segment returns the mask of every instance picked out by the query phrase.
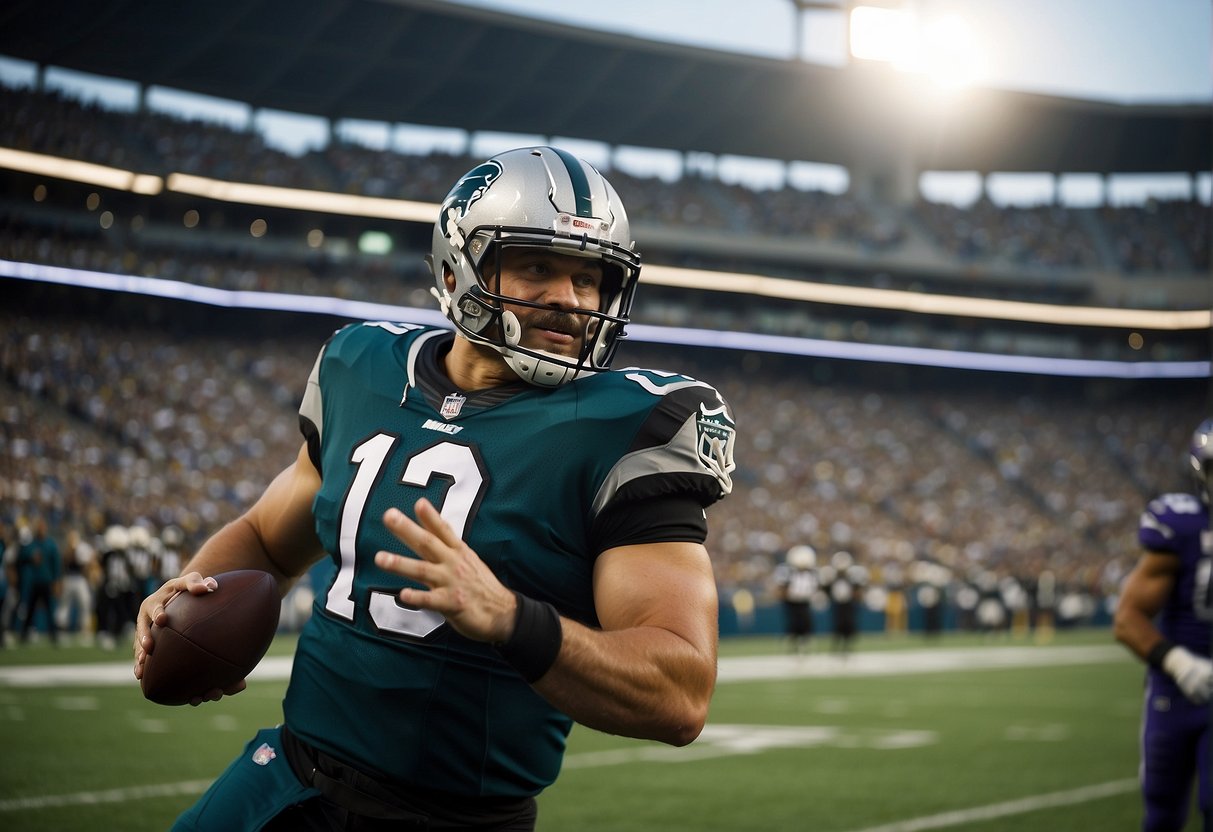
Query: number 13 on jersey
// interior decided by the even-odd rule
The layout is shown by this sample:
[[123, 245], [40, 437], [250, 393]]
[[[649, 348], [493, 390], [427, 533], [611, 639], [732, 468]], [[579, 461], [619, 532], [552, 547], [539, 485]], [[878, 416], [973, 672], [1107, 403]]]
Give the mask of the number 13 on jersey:
[[[379, 433], [360, 443], [351, 453], [350, 460], [356, 467], [355, 475], [341, 508], [338, 532], [340, 568], [326, 598], [325, 609], [332, 614], [353, 622], [358, 605], [364, 604], [374, 625], [379, 631], [422, 640], [446, 623], [442, 615], [432, 611], [406, 608], [399, 604], [394, 593], [377, 590], [368, 591], [365, 599], [355, 598], [354, 579], [357, 568], [356, 547], [361, 524], [366, 521], [366, 505], [400, 437], [385, 433]], [[463, 539], [473, 507], [479, 502], [488, 480], [473, 449], [469, 446], [450, 442], [441, 442], [417, 453], [409, 459], [399, 480], [402, 485], [424, 489], [437, 477], [450, 482], [440, 509], [443, 518]], [[370, 522], [379, 522], [379, 518], [370, 518]]]

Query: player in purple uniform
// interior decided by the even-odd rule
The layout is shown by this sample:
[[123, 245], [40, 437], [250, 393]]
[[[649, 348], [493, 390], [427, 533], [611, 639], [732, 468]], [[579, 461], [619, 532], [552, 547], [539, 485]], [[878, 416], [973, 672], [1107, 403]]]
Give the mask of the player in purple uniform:
[[1144, 552], [1125, 583], [1115, 618], [1115, 637], [1148, 664], [1142, 743], [1141, 781], [1145, 807], [1143, 831], [1182, 830], [1187, 818], [1194, 776], [1198, 775], [1199, 802], [1206, 832], [1212, 829], [1213, 799], [1210, 794], [1209, 701], [1213, 694], [1213, 664], [1210, 660], [1210, 632], [1213, 625], [1213, 598], [1209, 584], [1213, 536], [1209, 524], [1210, 498], [1213, 487], [1213, 418], [1203, 421], [1194, 433], [1189, 456], [1198, 494], [1167, 493], [1151, 501], [1140, 519], [1139, 540]]

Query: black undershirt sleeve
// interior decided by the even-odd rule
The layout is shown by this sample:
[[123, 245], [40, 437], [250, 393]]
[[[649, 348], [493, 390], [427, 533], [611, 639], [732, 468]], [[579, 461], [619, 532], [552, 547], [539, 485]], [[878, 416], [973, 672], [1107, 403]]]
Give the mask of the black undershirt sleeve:
[[619, 546], [661, 542], [690, 542], [703, 543], [707, 537], [707, 524], [703, 508], [697, 500], [687, 495], [663, 495], [610, 506], [595, 520], [592, 531], [594, 552], [602, 552]]

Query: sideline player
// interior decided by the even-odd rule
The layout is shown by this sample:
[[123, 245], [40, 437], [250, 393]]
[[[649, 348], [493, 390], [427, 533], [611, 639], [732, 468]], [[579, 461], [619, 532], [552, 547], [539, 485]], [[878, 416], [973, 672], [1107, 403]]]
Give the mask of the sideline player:
[[1188, 814], [1193, 781], [1197, 779], [1199, 803], [1207, 832], [1211, 827], [1209, 701], [1213, 695], [1213, 664], [1210, 660], [1210, 632], [1213, 622], [1210, 570], [1213, 538], [1209, 525], [1210, 496], [1213, 491], [1213, 419], [1206, 419], [1194, 432], [1188, 457], [1198, 493], [1166, 493], [1151, 501], [1142, 515], [1138, 535], [1144, 553], [1123, 586], [1114, 624], [1116, 638], [1148, 665], [1141, 747], [1141, 777], [1145, 810], [1142, 829], [1151, 832], [1183, 829]]
[[785, 618], [785, 629], [792, 652], [798, 655], [808, 652], [813, 631], [813, 612], [812, 603], [815, 595], [819, 590], [819, 582], [816, 570], [816, 553], [812, 546], [799, 543], [788, 550], [784, 562], [777, 566], [773, 575], [773, 581], [784, 608]]

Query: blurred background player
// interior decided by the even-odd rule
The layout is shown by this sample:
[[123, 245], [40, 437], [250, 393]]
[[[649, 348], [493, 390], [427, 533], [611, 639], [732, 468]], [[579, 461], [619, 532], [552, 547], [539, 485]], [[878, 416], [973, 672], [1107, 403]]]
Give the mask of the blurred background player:
[[977, 574], [975, 582], [980, 598], [976, 608], [976, 621], [981, 632], [991, 637], [1005, 635], [1010, 619], [999, 584], [999, 579], [995, 572], [983, 569]]
[[800, 654], [808, 651], [813, 630], [813, 616], [812, 601], [819, 588], [819, 582], [816, 570], [816, 552], [810, 545], [797, 545], [788, 550], [785, 561], [777, 566], [773, 578], [778, 596], [781, 600], [785, 615], [785, 629], [793, 652]]
[[832, 651], [845, 658], [851, 651], [858, 628], [857, 613], [858, 597], [869, 580], [867, 570], [855, 563], [853, 555], [847, 551], [838, 551], [832, 556], [828, 569], [822, 571], [822, 584], [831, 601], [833, 634]]
[[945, 598], [942, 587], [932, 582], [927, 582], [919, 586], [916, 591], [916, 599], [923, 614], [923, 632], [927, 639], [932, 640], [937, 638], [942, 634], [943, 626], [944, 602]]
[[135, 583], [129, 558], [130, 536], [128, 529], [120, 525], [112, 525], [106, 529], [102, 541], [102, 552], [100, 563], [99, 589], [97, 595], [97, 640], [99, 645], [107, 650], [113, 648], [128, 625], [134, 621], [132, 609], [135, 602]]
[[40, 518], [35, 521], [32, 537], [20, 546], [17, 555], [17, 569], [22, 590], [24, 613], [20, 636], [22, 644], [28, 642], [36, 624], [38, 612], [42, 610], [45, 614], [45, 623], [53, 643], [58, 644], [58, 634], [55, 615], [55, 598], [62, 573], [62, 561], [59, 546], [50, 535], [46, 521]]
[[1030, 596], [1032, 603], [1032, 625], [1035, 641], [1041, 644], [1051, 643], [1055, 633], [1055, 611], [1057, 603], [1057, 581], [1055, 573], [1049, 569], [1043, 569], [1032, 582]]
[[1141, 517], [1138, 536], [1143, 553], [1126, 580], [1115, 616], [1114, 636], [1148, 665], [1141, 747], [1141, 779], [1145, 808], [1142, 829], [1151, 832], [1183, 829], [1188, 814], [1194, 777], [1199, 783], [1198, 797], [1206, 832], [1213, 827], [1213, 804], [1210, 792], [1209, 703], [1213, 690], [1213, 664], [1210, 660], [1210, 630], [1213, 625], [1213, 598], [1210, 585], [1211, 543], [1209, 524], [1210, 495], [1213, 490], [1213, 419], [1205, 419], [1193, 434], [1188, 457], [1198, 493], [1167, 493], [1151, 501]]
[[17, 604], [16, 598], [17, 592], [15, 574], [15, 562], [17, 547], [17, 526], [0, 522], [0, 648], [7, 646], [7, 633], [12, 627], [12, 617]]
[[77, 633], [76, 637], [81, 644], [90, 644], [94, 636], [94, 594], [98, 567], [94, 547], [83, 538], [78, 530], [74, 528], [69, 530], [63, 552], [63, 570], [62, 585], [56, 611], [56, 622], [59, 630], [64, 633]]

